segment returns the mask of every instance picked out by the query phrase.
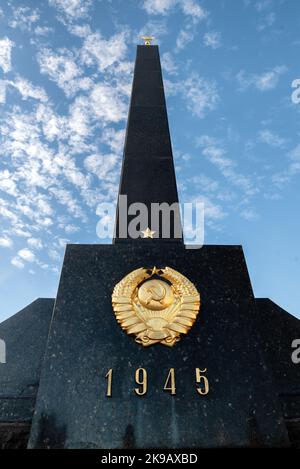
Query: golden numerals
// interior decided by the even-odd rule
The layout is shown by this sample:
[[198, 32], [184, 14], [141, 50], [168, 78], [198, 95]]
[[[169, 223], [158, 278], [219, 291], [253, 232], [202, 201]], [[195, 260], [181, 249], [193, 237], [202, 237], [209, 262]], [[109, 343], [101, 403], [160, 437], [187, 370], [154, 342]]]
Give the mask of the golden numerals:
[[110, 369], [109, 370], [105, 377], [106, 377], [108, 381], [107, 384], [107, 390], [106, 395], [107, 397], [111, 397], [112, 395], [112, 379], [113, 371], [114, 370]]
[[196, 368], [196, 382], [197, 384], [201, 384], [203, 381], [203, 386], [197, 387], [197, 392], [201, 395], [205, 395], [209, 393], [209, 382], [207, 378], [204, 374], [207, 370], [208, 369], [200, 370], [200, 368]]
[[[206, 368], [202, 370], [199, 368], [195, 368], [195, 373], [196, 391], [199, 395], [204, 396], [208, 394], [210, 389], [208, 377], [204, 374], [208, 371]], [[142, 368], [138, 368], [135, 372], [135, 382], [138, 386], [134, 388], [134, 391], [137, 396], [143, 396], [147, 393], [148, 387], [148, 377], [146, 369]], [[167, 374], [163, 389], [164, 391], [169, 393], [172, 395], [176, 395], [176, 383], [175, 370], [174, 368], [170, 368]], [[106, 396], [108, 397], [112, 397], [113, 371], [113, 369], [109, 369], [105, 377], [107, 379]]]
[[176, 393], [175, 377], [175, 373], [174, 368], [171, 368], [169, 371], [164, 387], [164, 391], [170, 391], [171, 395], [175, 395]]
[[146, 394], [147, 390], [147, 372], [144, 368], [140, 368], [136, 370], [135, 375], [135, 380], [137, 384], [141, 386], [140, 388], [135, 388], [135, 393], [140, 396], [142, 396]]

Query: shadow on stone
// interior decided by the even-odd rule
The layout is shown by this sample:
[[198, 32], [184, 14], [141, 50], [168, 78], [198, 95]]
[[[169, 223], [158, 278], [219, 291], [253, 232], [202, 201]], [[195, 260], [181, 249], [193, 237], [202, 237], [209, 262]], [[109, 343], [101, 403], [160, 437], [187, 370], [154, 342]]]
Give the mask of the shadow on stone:
[[126, 449], [131, 449], [135, 448], [135, 441], [134, 428], [130, 423], [126, 428], [125, 434], [123, 438], [123, 448]]
[[58, 425], [56, 421], [56, 417], [53, 415], [46, 415], [42, 414], [39, 422], [38, 433], [38, 437], [37, 441], [36, 448], [41, 449], [62, 449], [65, 447], [66, 435], [66, 425]]
[[257, 420], [257, 419], [254, 413], [251, 413], [248, 420], [249, 437], [250, 447], [253, 448], [261, 448], [265, 446], [263, 442], [263, 439], [258, 427]]

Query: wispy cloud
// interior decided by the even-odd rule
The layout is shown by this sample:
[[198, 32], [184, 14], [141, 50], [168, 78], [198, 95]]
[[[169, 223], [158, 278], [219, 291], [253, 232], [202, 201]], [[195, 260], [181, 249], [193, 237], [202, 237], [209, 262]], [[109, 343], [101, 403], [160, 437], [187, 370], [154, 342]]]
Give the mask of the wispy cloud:
[[273, 12], [269, 12], [271, 13], [266, 14], [260, 21], [257, 26], [257, 30], [259, 31], [263, 31], [266, 29], [271, 27], [276, 21], [276, 14]]
[[113, 65], [123, 60], [127, 51], [127, 47], [126, 43], [128, 38], [128, 31], [122, 31], [122, 32], [111, 37], [107, 40], [102, 37], [98, 32], [88, 34], [84, 41], [83, 46], [80, 52], [82, 62], [89, 66], [94, 65], [102, 72]]
[[178, 73], [178, 68], [174, 59], [173, 55], [169, 52], [165, 52], [162, 56], [161, 61], [162, 66], [163, 70], [164, 70], [171, 75], [177, 75]]
[[31, 248], [39, 250], [43, 248], [43, 244], [41, 239], [39, 238], [29, 238], [27, 241], [28, 244]]
[[15, 256], [11, 259], [11, 264], [15, 267], [19, 269], [23, 269], [25, 266], [24, 262], [22, 262], [22, 261], [19, 257]]
[[86, 17], [89, 12], [90, 8], [92, 4], [92, 0], [48, 0], [50, 6], [55, 7], [58, 11], [64, 15], [69, 19], [74, 20], [79, 18]]
[[179, 7], [184, 14], [192, 18], [196, 21], [202, 20], [207, 17], [207, 12], [203, 8], [197, 1], [193, 0], [144, 0], [143, 7], [148, 14], [152, 14], [156, 15], [160, 14], [165, 15], [170, 13], [175, 7]]
[[23, 100], [27, 100], [28, 98], [32, 98], [38, 100], [42, 102], [46, 102], [48, 101], [48, 97], [45, 91], [42, 87], [38, 86], [35, 86], [28, 80], [19, 76], [18, 75], [15, 81], [9, 81], [5, 84], [8, 84], [17, 89], [21, 95], [21, 96]]
[[176, 51], [179, 51], [184, 49], [188, 44], [194, 40], [195, 34], [195, 30], [190, 28], [187, 28], [180, 30], [178, 35], [176, 39]]
[[244, 175], [240, 172], [236, 170], [236, 163], [231, 159], [227, 157], [226, 152], [223, 144], [222, 146], [219, 142], [207, 135], [203, 135], [197, 139], [197, 145], [202, 148], [202, 153], [213, 165], [217, 167], [224, 177], [234, 186], [241, 189], [247, 196], [252, 196], [256, 194], [259, 190], [254, 181], [252, 181], [250, 177]]
[[262, 73], [263, 74], [248, 74], [248, 76], [244, 70], [242, 70], [238, 73], [236, 77], [239, 84], [239, 88], [242, 92], [251, 86], [253, 86], [260, 91], [266, 91], [274, 89], [278, 85], [280, 77], [287, 72], [287, 68], [284, 64], [280, 66], [277, 66], [272, 69]]
[[217, 48], [221, 47], [221, 33], [217, 31], [208, 31], [210, 32], [205, 33], [203, 37], [203, 41], [204, 45], [213, 49], [217, 49]]
[[13, 9], [13, 17], [9, 22], [9, 26], [13, 28], [19, 28], [26, 31], [31, 31], [33, 25], [38, 21], [40, 17], [40, 13], [38, 8], [34, 8], [32, 9], [28, 7], [22, 6]]
[[215, 109], [216, 109], [220, 99], [216, 83], [212, 80], [210, 81], [202, 77], [195, 73], [193, 73], [188, 79], [184, 81], [183, 86], [183, 91], [186, 102], [187, 108], [195, 115], [201, 118], [205, 117], [206, 113]]
[[74, 55], [71, 51], [64, 49], [61, 50], [57, 53], [48, 48], [43, 48], [38, 56], [41, 72], [48, 75], [65, 93], [69, 98], [80, 90], [87, 90], [91, 88], [92, 84], [92, 80], [88, 77], [82, 77], [83, 73], [81, 69], [76, 63]]
[[4, 80], [0, 80], [0, 104], [4, 104], [6, 100], [6, 81]]
[[259, 12], [260, 12], [264, 11], [272, 6], [273, 2], [273, 0], [259, 0], [254, 3], [254, 5], [255, 9]]
[[0, 247], [7, 248], [12, 248], [13, 246], [13, 240], [7, 237], [1, 237], [0, 240]]
[[253, 209], [251, 208], [246, 208], [248, 209], [243, 209], [240, 214], [242, 218], [243, 218], [248, 221], [253, 221], [258, 219], [259, 217], [258, 213]]
[[165, 80], [165, 86], [167, 95], [171, 96], [180, 95], [184, 101], [186, 108], [194, 115], [200, 118], [204, 118], [208, 113], [216, 109], [220, 99], [216, 82], [202, 77], [197, 73], [193, 72], [187, 79], [176, 81]]
[[2, 69], [4, 73], [8, 73], [11, 69], [11, 54], [12, 48], [14, 45], [13, 40], [12, 42], [9, 38], [5, 37], [6, 38], [0, 39], [0, 66]]
[[35, 260], [35, 255], [31, 250], [27, 248], [23, 248], [18, 252], [18, 256], [23, 260], [27, 262], [34, 262]]
[[284, 146], [286, 142], [286, 140], [268, 129], [264, 129], [259, 132], [258, 137], [259, 135], [259, 140], [263, 143], [265, 143], [270, 146], [276, 148], [280, 148]]
[[297, 144], [293, 149], [288, 152], [287, 157], [288, 162], [287, 166], [283, 171], [275, 173], [272, 178], [273, 183], [280, 188], [288, 184], [294, 177], [300, 173], [300, 144]]

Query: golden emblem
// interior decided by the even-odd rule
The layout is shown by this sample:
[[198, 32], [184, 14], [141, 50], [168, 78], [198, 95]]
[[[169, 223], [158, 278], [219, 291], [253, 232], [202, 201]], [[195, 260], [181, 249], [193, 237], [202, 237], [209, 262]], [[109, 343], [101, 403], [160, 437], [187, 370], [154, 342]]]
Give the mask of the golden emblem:
[[144, 45], [151, 46], [152, 44], [152, 40], [153, 42], [154, 38], [153, 36], [142, 36], [142, 38], [144, 41]]
[[180, 340], [180, 334], [187, 334], [195, 321], [200, 309], [200, 296], [195, 286], [186, 277], [170, 267], [159, 269], [155, 267], [153, 269], [139, 268], [128, 274], [115, 286], [112, 296], [112, 304], [117, 321], [127, 334], [136, 336], [135, 341], [144, 346], [148, 346], [158, 343], [171, 347]]

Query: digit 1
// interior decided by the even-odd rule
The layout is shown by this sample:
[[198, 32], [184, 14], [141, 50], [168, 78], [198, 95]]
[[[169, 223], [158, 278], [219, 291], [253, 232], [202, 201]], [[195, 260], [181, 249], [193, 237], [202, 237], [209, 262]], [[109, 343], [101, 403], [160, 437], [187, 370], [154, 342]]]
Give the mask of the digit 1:
[[140, 396], [145, 395], [147, 391], [147, 373], [145, 369], [143, 368], [138, 368], [135, 373], [135, 380], [137, 384], [141, 386], [141, 388], [135, 388], [135, 393]]
[[164, 387], [165, 392], [166, 391], [170, 391], [172, 396], [176, 394], [175, 373], [174, 368], [171, 368], [169, 371]]
[[114, 370], [110, 369], [109, 370], [105, 377], [108, 381], [107, 384], [107, 388], [106, 395], [107, 397], [111, 397], [112, 395], [112, 377], [113, 371]]
[[200, 368], [196, 368], [196, 383], [200, 384], [202, 381], [204, 385], [204, 389], [200, 387], [197, 387], [197, 392], [201, 395], [207, 395], [209, 392], [209, 382], [206, 376], [205, 376], [201, 373], [206, 373], [207, 369], [201, 370]]

